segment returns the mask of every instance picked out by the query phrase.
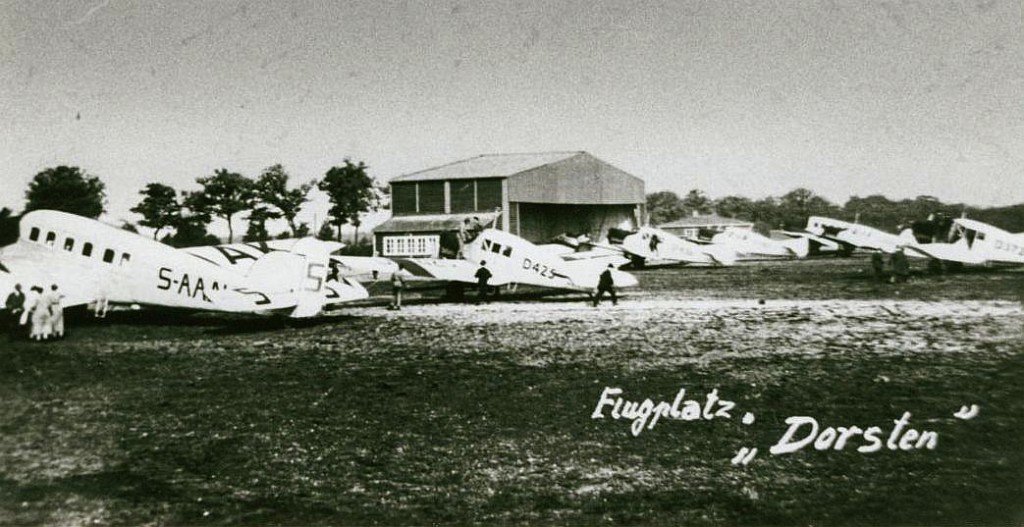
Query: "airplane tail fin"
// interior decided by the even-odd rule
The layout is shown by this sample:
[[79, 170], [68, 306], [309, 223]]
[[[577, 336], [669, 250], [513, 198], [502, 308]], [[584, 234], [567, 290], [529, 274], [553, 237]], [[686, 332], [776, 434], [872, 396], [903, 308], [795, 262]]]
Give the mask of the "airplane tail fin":
[[795, 238], [782, 242], [783, 246], [791, 253], [791, 255], [797, 258], [804, 258], [809, 254], [810, 244], [810, 240], [805, 237], [798, 237], [800, 238]]
[[245, 278], [252, 288], [272, 294], [291, 296], [294, 300], [294, 307], [289, 315], [295, 319], [314, 316], [320, 313], [326, 300], [325, 283], [328, 272], [330, 253], [336, 249], [337, 244], [317, 240], [313, 238], [305, 238], [296, 242], [290, 252], [277, 251], [266, 254], [254, 263]]

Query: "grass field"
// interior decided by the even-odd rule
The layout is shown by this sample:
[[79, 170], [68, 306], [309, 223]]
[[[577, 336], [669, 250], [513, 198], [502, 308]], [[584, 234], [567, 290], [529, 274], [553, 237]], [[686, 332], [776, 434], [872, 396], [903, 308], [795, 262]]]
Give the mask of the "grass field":
[[[911, 525], [1024, 523], [1024, 271], [980, 271], [941, 276], [917, 276], [907, 285], [878, 284], [866, 273], [867, 261], [856, 259], [754, 264], [725, 269], [661, 269], [636, 272], [642, 286], [614, 306], [589, 307], [580, 296], [513, 295], [508, 302], [476, 306], [415, 299], [401, 312], [385, 311], [384, 297], [308, 323], [259, 318], [141, 312], [116, 313], [105, 323], [79, 322], [64, 342], [0, 344], [0, 524], [482, 524]], [[911, 412], [910, 427], [937, 433], [935, 450], [857, 452], [858, 439], [840, 451], [807, 448], [791, 454], [769, 455], [791, 416], [811, 416], [824, 426], [878, 426], [887, 432], [905, 411]], [[730, 418], [690, 421], [663, 419], [634, 437], [629, 419], [590, 418], [605, 387], [620, 387], [626, 400], [672, 400], [681, 387], [701, 402], [711, 390], [736, 404]], [[758, 455], [746, 466], [730, 462], [741, 447], [758, 447]], [[973, 420], [956, 419], [952, 413], [974, 403], [981, 409]], [[739, 418], [748, 411], [756, 418], [750, 425]]]

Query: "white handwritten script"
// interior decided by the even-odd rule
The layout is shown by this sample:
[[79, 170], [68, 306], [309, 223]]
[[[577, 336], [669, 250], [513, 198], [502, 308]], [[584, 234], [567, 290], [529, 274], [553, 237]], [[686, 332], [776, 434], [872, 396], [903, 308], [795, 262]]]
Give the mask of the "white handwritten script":
[[[865, 425], [823, 426], [816, 418], [808, 416], [793, 416], [785, 419], [786, 431], [768, 451], [773, 455], [791, 454], [809, 447], [819, 451], [840, 451], [848, 449], [867, 454], [886, 449], [893, 451], [933, 450], [938, 446], [939, 434], [935, 431], [911, 427], [912, 412], [904, 411], [900, 417], [892, 420], [892, 426]], [[673, 399], [657, 401], [651, 399], [631, 400], [623, 396], [623, 388], [605, 387], [599, 397], [591, 419], [631, 420], [630, 432], [635, 438], [644, 431], [653, 429], [661, 419], [688, 421], [710, 421], [716, 419], [732, 419], [736, 403], [720, 396], [716, 388], [701, 396], [687, 396], [687, 388], [680, 388]], [[731, 460], [732, 464], [746, 465], [756, 457], [757, 448], [742, 447]], [[955, 419], [972, 420], [980, 411], [977, 405], [965, 405], [952, 414]], [[746, 411], [740, 420], [745, 426], [755, 423], [755, 414]]]

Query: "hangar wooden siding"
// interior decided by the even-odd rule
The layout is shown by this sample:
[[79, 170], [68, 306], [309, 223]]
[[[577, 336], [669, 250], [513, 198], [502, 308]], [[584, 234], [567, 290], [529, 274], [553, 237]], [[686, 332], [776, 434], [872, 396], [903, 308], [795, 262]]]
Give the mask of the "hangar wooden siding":
[[602, 205], [640, 204], [645, 202], [644, 185], [642, 180], [596, 158], [584, 151], [572, 157], [518, 173], [508, 178], [508, 202]]

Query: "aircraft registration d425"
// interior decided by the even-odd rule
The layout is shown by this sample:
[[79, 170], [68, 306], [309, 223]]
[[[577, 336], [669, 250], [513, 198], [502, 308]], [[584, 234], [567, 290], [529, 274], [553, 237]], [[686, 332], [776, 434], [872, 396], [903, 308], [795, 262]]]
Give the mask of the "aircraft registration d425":
[[214, 311], [286, 314], [296, 318], [316, 316], [335, 294], [347, 300], [367, 297], [367, 291], [357, 284], [332, 285], [327, 280], [330, 253], [337, 246], [310, 238], [296, 241], [289, 251], [271, 251], [254, 258], [245, 271], [221, 265], [193, 254], [88, 218], [51, 210], [37, 210], [25, 214], [20, 220], [18, 241], [0, 250], [0, 295], [6, 296], [18, 283], [26, 290], [33, 286], [48, 288], [55, 283], [64, 296], [64, 306], [73, 306], [104, 300], [114, 304], [132, 304]]
[[[399, 260], [401, 267], [416, 277], [450, 282], [477, 283], [476, 272], [484, 261], [492, 276], [488, 282], [491, 286], [522, 284], [548, 288], [592, 292], [596, 289], [600, 276], [609, 267], [605, 258], [567, 260], [520, 237], [495, 229], [484, 229], [475, 239], [464, 247], [462, 259], [432, 259], [412, 258]], [[615, 287], [620, 288], [637, 286], [637, 279], [628, 273], [612, 268], [610, 270]]]

